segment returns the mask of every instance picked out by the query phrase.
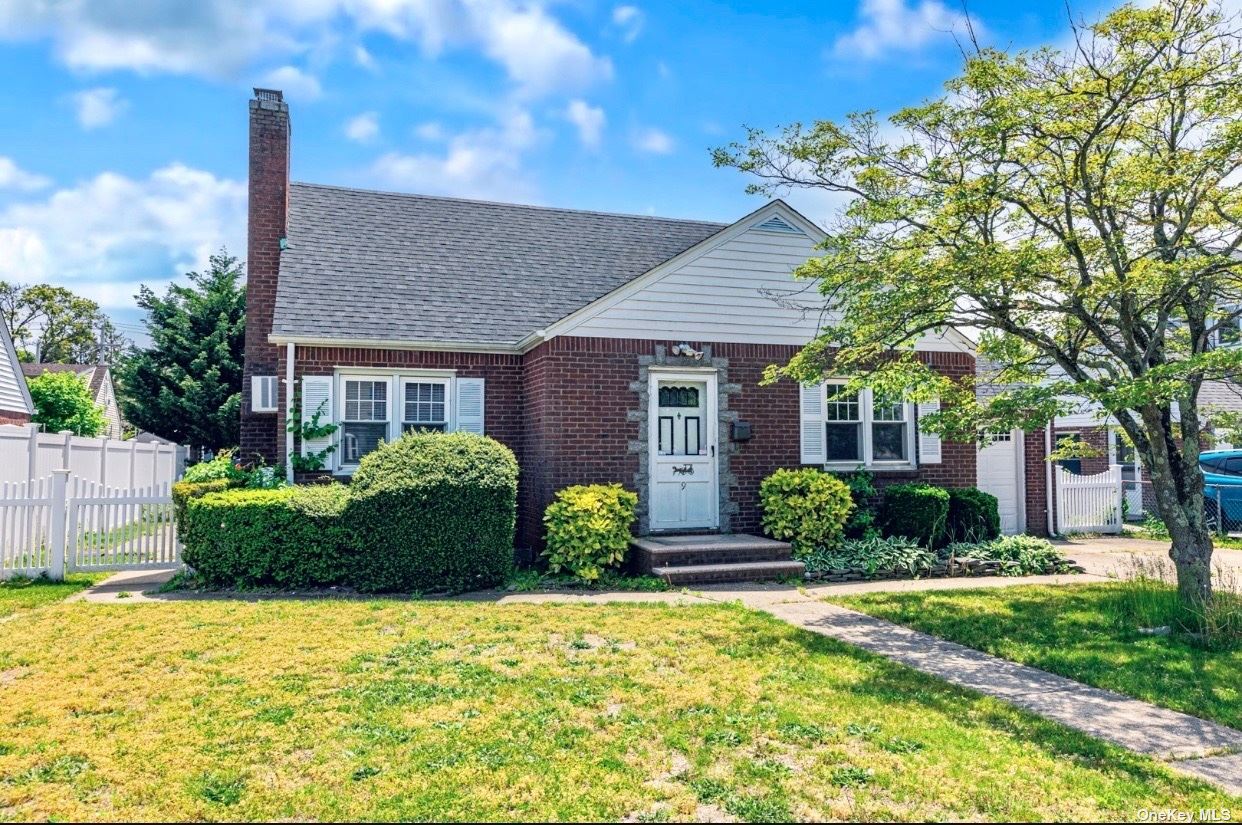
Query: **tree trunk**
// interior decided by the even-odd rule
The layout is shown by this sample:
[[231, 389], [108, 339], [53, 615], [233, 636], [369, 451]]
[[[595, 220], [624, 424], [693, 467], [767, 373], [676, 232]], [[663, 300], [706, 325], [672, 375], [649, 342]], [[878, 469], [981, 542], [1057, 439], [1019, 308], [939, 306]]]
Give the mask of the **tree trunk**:
[[1188, 605], [1202, 604], [1211, 599], [1211, 576], [1212, 536], [1205, 519], [1202, 477], [1196, 469], [1197, 478], [1190, 477], [1173, 463], [1179, 459], [1155, 445], [1149, 466], [1158, 511], [1170, 534], [1172, 544], [1169, 554], [1176, 567], [1178, 590], [1183, 602]]

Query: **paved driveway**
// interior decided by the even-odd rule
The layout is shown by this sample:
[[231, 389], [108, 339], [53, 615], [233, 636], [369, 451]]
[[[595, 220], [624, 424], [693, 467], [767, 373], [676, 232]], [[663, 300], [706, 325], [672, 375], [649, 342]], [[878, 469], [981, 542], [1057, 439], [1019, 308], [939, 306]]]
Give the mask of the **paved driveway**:
[[[1078, 562], [1090, 573], [1103, 576], [1124, 577], [1132, 573], [1137, 563], [1164, 563], [1172, 573], [1172, 563], [1168, 558], [1169, 542], [1132, 538], [1121, 536], [1102, 536], [1087, 538], [1076, 538], [1056, 542], [1068, 556]], [[1235, 589], [1242, 589], [1242, 550], [1218, 549], [1213, 552], [1213, 562], [1222, 581], [1227, 584], [1232, 583]]]

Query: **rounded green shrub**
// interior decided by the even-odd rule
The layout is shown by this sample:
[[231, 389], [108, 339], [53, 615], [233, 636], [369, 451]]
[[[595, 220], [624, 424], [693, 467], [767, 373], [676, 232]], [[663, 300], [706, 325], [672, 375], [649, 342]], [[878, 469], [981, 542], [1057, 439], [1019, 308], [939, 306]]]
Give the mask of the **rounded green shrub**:
[[346, 556], [351, 543], [344, 515], [349, 496], [343, 484], [286, 488], [270, 490], [234, 489], [187, 499], [179, 534], [183, 544], [183, 560], [210, 586], [243, 588], [259, 586], [300, 587], [340, 584], [344, 580]]
[[186, 504], [191, 499], [201, 497], [210, 493], [221, 492], [245, 484], [241, 479], [222, 477], [210, 480], [200, 481], [192, 481], [183, 480], [172, 485], [171, 494], [173, 501], [176, 523], [184, 529], [186, 517]]
[[760, 501], [763, 512], [762, 525], [767, 533], [777, 539], [790, 541], [798, 557], [817, 551], [834, 547], [842, 538], [844, 526], [854, 506], [849, 485], [830, 474], [814, 468], [778, 469], [760, 483]]
[[891, 484], [884, 489], [879, 516], [880, 529], [884, 536], [902, 536], [917, 541], [925, 547], [934, 548], [943, 542], [949, 508], [949, 494], [947, 490], [922, 483]]
[[1000, 521], [997, 497], [975, 488], [948, 488], [949, 500], [949, 508], [947, 516], [945, 542], [975, 542], [991, 540], [1000, 536]]
[[545, 510], [546, 546], [543, 554], [552, 573], [567, 571], [586, 581], [596, 581], [605, 570], [619, 568], [624, 562], [629, 545], [638, 497], [618, 484], [571, 486], [556, 493], [555, 499]]
[[410, 433], [365, 455], [352, 479], [348, 519], [358, 543], [351, 562], [350, 582], [361, 591], [371, 592], [459, 591], [501, 584], [513, 566], [518, 466], [512, 451], [492, 438], [466, 433]]

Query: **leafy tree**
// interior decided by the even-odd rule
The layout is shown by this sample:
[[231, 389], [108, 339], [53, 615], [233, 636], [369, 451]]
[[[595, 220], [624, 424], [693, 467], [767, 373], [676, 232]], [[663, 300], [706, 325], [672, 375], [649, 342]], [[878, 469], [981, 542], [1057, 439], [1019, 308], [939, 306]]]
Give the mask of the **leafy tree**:
[[7, 323], [17, 347], [25, 360], [39, 362], [115, 364], [121, 354], [129, 348], [129, 343], [101, 310], [96, 302], [76, 295], [66, 288], [44, 284], [26, 286], [0, 281], [0, 314]]
[[32, 420], [43, 425], [45, 431], [50, 432], [72, 431], [75, 435], [91, 437], [99, 435], [106, 425], [102, 407], [96, 404], [86, 381], [76, 373], [69, 371], [47, 372], [28, 380], [28, 385], [35, 410]]
[[245, 297], [242, 268], [236, 259], [223, 250], [210, 258], [208, 271], [187, 273], [188, 285], [172, 284], [162, 298], [144, 285], [136, 301], [147, 313], [145, 324], [152, 342], [149, 348], [135, 351], [119, 368], [119, 378], [126, 391], [123, 403], [125, 417], [140, 428], [177, 442], [217, 450], [238, 444], [245, 327]]
[[[886, 396], [941, 397], [950, 403], [927, 423], [949, 437], [975, 438], [981, 430], [1040, 427], [1061, 411], [1091, 401], [1119, 423], [1151, 473], [1157, 509], [1170, 531], [1180, 593], [1189, 604], [1209, 600], [1212, 539], [1204, 517], [1203, 477], [1197, 461], [1205, 429], [1198, 393], [1204, 382], [1237, 374], [1242, 351], [1214, 346], [1217, 330], [1236, 325], [1242, 301], [1239, 276], [1242, 214], [1237, 178], [1242, 156], [1242, 46], [1235, 20], [1201, 0], [1161, 0], [1150, 7], [1123, 6], [1093, 25], [1075, 24], [1072, 47], [1008, 53], [973, 45], [966, 50], [964, 71], [947, 83], [947, 95], [898, 112], [883, 127], [872, 112], [852, 115], [845, 121], [791, 126], [774, 135], [751, 130], [746, 141], [715, 150], [714, 162], [758, 176], [753, 191], [778, 192], [794, 186], [826, 190], [849, 199], [823, 243], [824, 254], [802, 265], [799, 275], [816, 280], [834, 312], [820, 336], [768, 376], [813, 381], [831, 367]], [[998, 363], [996, 383], [1017, 385], [993, 399], [976, 400], [973, 388], [941, 378], [914, 357], [913, 342], [949, 325], [980, 330], [979, 354]]]

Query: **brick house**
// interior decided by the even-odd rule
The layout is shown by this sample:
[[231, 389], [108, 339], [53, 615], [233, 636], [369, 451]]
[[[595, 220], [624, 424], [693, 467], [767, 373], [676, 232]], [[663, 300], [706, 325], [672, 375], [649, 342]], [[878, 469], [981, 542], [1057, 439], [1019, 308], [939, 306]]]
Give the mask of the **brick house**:
[[[789, 273], [814, 253], [823, 232], [779, 199], [729, 224], [366, 191], [289, 182], [290, 113], [280, 91], [258, 90], [250, 105], [248, 316], [241, 438], [242, 453], [284, 466], [290, 451], [315, 452], [335, 443], [328, 471], [346, 478], [368, 450], [410, 428], [483, 432], [512, 447], [520, 462], [519, 545], [540, 545], [542, 511], [558, 488], [577, 483], [618, 482], [639, 493], [639, 533], [687, 531], [759, 532], [759, 481], [777, 468], [811, 465], [843, 470], [868, 467], [882, 484], [917, 478], [952, 487], [976, 484], [976, 445], [949, 443], [919, 430], [917, 405], [838, 394], [832, 382], [806, 388], [787, 381], [761, 387], [763, 368], [785, 361], [816, 334], [822, 312], [820, 295]], [[950, 330], [917, 343], [920, 357], [951, 377], [974, 375], [973, 344]], [[340, 429], [322, 442], [298, 445], [284, 427], [293, 389], [304, 417], [317, 410]]]
[[33, 405], [11, 335], [4, 320], [0, 318], [0, 425], [23, 425], [29, 423], [34, 411]]

